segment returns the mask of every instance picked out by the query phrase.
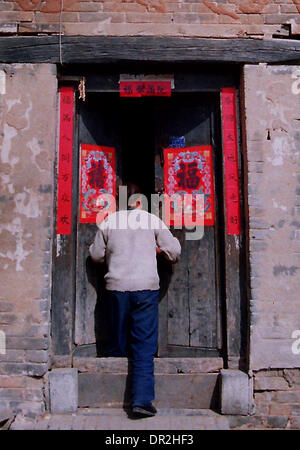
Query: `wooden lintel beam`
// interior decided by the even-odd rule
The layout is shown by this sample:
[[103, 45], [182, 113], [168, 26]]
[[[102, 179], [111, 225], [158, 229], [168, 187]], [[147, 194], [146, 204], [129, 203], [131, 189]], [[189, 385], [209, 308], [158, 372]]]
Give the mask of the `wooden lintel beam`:
[[118, 62], [174, 62], [178, 63], [189, 62], [257, 63], [287, 63], [300, 61], [300, 41], [284, 39], [272, 39], [268, 40], [244, 38], [227, 39], [191, 38], [165, 37], [148, 37], [144, 36], [136, 37], [75, 36], [61, 36], [61, 50], [59, 36], [17, 36], [13, 37], [1, 36], [0, 41], [0, 63], [35, 63], [39, 62], [46, 63], [57, 63], [61, 62], [71, 64], [100, 64]]

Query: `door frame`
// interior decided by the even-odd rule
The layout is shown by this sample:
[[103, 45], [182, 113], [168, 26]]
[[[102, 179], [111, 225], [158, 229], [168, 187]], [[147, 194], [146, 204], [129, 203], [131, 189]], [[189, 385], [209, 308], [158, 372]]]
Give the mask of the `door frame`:
[[[92, 66], [71, 65], [60, 68], [59, 81], [61, 85], [72, 85], [77, 91], [78, 83], [84, 76], [86, 83], [86, 95], [96, 92], [118, 92], [119, 88], [118, 82], [120, 73], [172, 73], [176, 76], [175, 86], [176, 92], [213, 92], [221, 94], [221, 89], [225, 87], [235, 87], [237, 96], [238, 151], [239, 159], [240, 187], [241, 216], [242, 232], [240, 239], [235, 236], [228, 236], [224, 231], [224, 252], [222, 264], [224, 268], [225, 298], [223, 304], [223, 349], [224, 367], [235, 368], [242, 368], [247, 358], [247, 293], [246, 286], [247, 274], [245, 269], [246, 265], [246, 216], [244, 212], [244, 182], [243, 178], [244, 168], [244, 157], [241, 142], [240, 109], [239, 87], [240, 81], [240, 69], [239, 65], [211, 64], [185, 64], [185, 66], [163, 63], [158, 66], [150, 63], [137, 63], [126, 65], [120, 63], [114, 65]], [[52, 341], [53, 363], [64, 360], [66, 364], [71, 364], [73, 354], [76, 349], [74, 345], [75, 299], [76, 242], [78, 191], [73, 181], [73, 212], [72, 235], [61, 237], [59, 243], [55, 234], [53, 241], [52, 305]], [[79, 141], [78, 136], [78, 105], [80, 100], [76, 98], [74, 116], [74, 140], [73, 179], [78, 178]], [[55, 175], [55, 186], [57, 190], [57, 169]], [[55, 211], [57, 192], [55, 192]]]

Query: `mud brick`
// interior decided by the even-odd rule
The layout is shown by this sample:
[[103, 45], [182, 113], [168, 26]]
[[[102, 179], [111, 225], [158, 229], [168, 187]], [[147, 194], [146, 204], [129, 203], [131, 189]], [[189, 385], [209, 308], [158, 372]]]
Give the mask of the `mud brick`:
[[60, 21], [60, 14], [58, 13], [45, 13], [37, 11], [35, 15], [35, 22], [38, 23], [59, 23]]
[[3, 399], [13, 401], [21, 401], [24, 399], [24, 395], [23, 394], [24, 390], [19, 388], [6, 388], [4, 389], [0, 388], [0, 398]]
[[292, 410], [292, 406], [287, 404], [277, 404], [272, 403], [269, 408], [269, 414], [273, 416], [288, 416], [291, 414]]
[[280, 5], [280, 12], [284, 14], [288, 13], [296, 14], [298, 12], [295, 4], [283, 4], [285, 5]]
[[0, 313], [0, 325], [3, 324], [10, 324], [16, 322], [17, 318], [18, 317], [14, 314], [4, 313]]
[[0, 376], [0, 388], [20, 388], [25, 386], [26, 384], [26, 378], [22, 376]]
[[105, 10], [105, 5], [109, 5], [107, 10], [110, 11], [112, 11], [112, 7], [115, 2], [109, 3], [104, 3], [88, 1], [86, 2], [81, 2], [80, 5], [79, 11], [82, 12], [97, 12]]
[[47, 298], [46, 300], [41, 300], [39, 303], [39, 311], [44, 312], [44, 311], [48, 311], [50, 307], [50, 303]]
[[23, 397], [25, 401], [40, 402], [44, 401], [43, 400], [43, 393], [42, 389], [25, 389], [24, 392]]
[[[285, 369], [284, 372], [286, 376], [290, 379], [292, 383], [296, 385], [300, 385], [300, 370]], [[300, 387], [299, 388], [300, 390]]]
[[103, 13], [105, 12], [94, 13], [84, 12], [79, 14], [79, 21], [82, 22], [96, 22], [100, 23], [105, 21], [109, 21], [109, 23], [121, 23], [125, 22], [125, 14], [123, 13]]
[[49, 352], [45, 350], [28, 350], [30, 351], [26, 351], [25, 355], [26, 361], [30, 362], [39, 363], [44, 363], [48, 362], [49, 358]]
[[6, 350], [5, 354], [0, 354], [0, 362], [24, 362], [25, 355], [25, 351], [23, 350], [6, 349]]
[[[300, 416], [300, 401], [299, 404], [294, 404], [290, 405], [291, 407], [291, 415], [294, 416]], [[296, 401], [295, 399], [294, 401]]]
[[267, 250], [268, 246], [267, 242], [259, 241], [251, 241], [250, 246], [250, 251], [260, 252], [263, 251]]
[[14, 307], [14, 304], [9, 302], [0, 301], [0, 311], [1, 313], [5, 312], [9, 312], [13, 311]]
[[267, 376], [256, 376], [254, 380], [254, 390], [257, 391], [267, 391], [286, 390], [290, 390], [289, 386], [287, 382], [284, 378], [279, 377]]
[[290, 422], [290, 427], [291, 429], [295, 429], [299, 430], [300, 428], [300, 416], [293, 416], [292, 418], [292, 416], [289, 418]]
[[20, 337], [9, 337], [8, 335], [6, 345], [7, 345], [7, 349], [14, 349], [35, 350], [47, 350], [49, 346], [49, 343], [47, 338], [36, 338], [24, 337], [26, 338]]
[[5, 23], [16, 22], [20, 21], [21, 14], [20, 11], [1, 11], [0, 19], [0, 23]]
[[38, 377], [42, 376], [47, 372], [48, 366], [47, 364], [37, 364], [31, 363], [33, 364], [19, 363], [0, 363], [0, 375], [4, 374], [21, 375], [38, 376]]
[[300, 19], [299, 14], [268, 14], [270, 15], [265, 15], [265, 20], [264, 20], [266, 24], [279, 24], [288, 23], [292, 20], [296, 22], [296, 23], [300, 23]]
[[183, 13], [179, 12], [174, 14], [174, 22], [177, 23], [191, 23], [189, 24], [198, 23], [203, 23], [207, 24], [212, 23], [218, 23], [218, 16], [214, 14], [209, 14], [201, 13], [203, 14], [187, 13]]
[[5, 34], [13, 34], [17, 33], [18, 29], [18, 23], [0, 23], [0, 33]]
[[287, 391], [281, 392], [276, 392], [276, 395], [274, 399], [278, 403], [294, 403], [298, 402], [300, 405], [300, 390], [296, 391], [292, 390], [294, 391], [288, 392]]
[[272, 428], [286, 428], [288, 423], [289, 418], [284, 416], [269, 416], [267, 417], [266, 418], [266, 423], [267, 427]]
[[265, 424], [264, 417], [263, 417], [259, 414], [256, 416], [229, 416], [230, 429], [253, 429], [251, 428], [259, 429], [263, 429], [265, 428]]
[[172, 19], [172, 14], [154, 13], [143, 14], [139, 13], [126, 13], [125, 20], [123, 21], [130, 23], [171, 23]]
[[12, 2], [7, 2], [7, 1], [5, 2], [1, 1], [0, 4], [0, 11], [10, 11], [14, 9], [14, 6]]

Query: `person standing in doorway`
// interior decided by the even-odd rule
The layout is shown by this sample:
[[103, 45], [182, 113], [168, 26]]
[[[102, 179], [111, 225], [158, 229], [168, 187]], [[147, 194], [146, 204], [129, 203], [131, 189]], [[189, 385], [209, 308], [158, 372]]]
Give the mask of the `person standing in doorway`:
[[128, 184], [129, 205], [127, 210], [121, 210], [109, 215], [100, 225], [93, 243], [89, 249], [91, 257], [94, 262], [106, 262], [107, 272], [104, 278], [106, 286], [106, 297], [109, 313], [110, 328], [111, 332], [107, 356], [122, 357], [126, 356], [131, 359], [132, 367], [131, 400], [130, 408], [134, 415], [143, 417], [156, 415], [156, 410], [152, 403], [155, 397], [154, 388], [154, 357], [157, 351], [158, 341], [158, 320], [159, 278], [157, 270], [156, 252], [163, 253], [168, 260], [173, 263], [177, 262], [181, 252], [180, 244], [163, 222], [156, 216], [142, 209], [142, 196], [138, 187], [132, 184]]

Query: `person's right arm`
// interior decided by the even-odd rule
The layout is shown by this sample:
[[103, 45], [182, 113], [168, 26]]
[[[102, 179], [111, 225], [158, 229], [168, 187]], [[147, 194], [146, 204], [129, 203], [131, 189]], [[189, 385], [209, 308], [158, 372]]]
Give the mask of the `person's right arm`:
[[174, 263], [178, 260], [181, 253], [181, 246], [177, 238], [173, 236], [169, 229], [164, 225], [159, 227], [156, 231], [156, 243], [159, 250], [164, 253], [164, 254], [168, 260]]
[[106, 249], [107, 237], [105, 232], [105, 228], [100, 227], [97, 232], [93, 243], [90, 247], [89, 250], [90, 255], [93, 261], [97, 263], [101, 263], [104, 262]]

